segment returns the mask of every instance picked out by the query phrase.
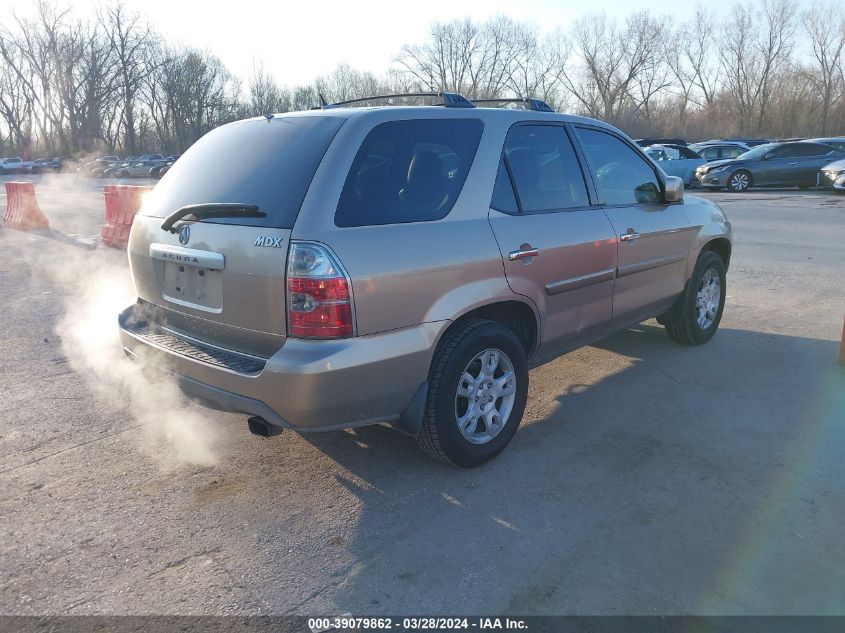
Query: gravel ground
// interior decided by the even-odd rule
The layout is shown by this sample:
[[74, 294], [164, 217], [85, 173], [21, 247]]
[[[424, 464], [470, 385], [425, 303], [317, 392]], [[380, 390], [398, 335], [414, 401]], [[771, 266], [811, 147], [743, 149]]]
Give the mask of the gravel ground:
[[[624, 614], [843, 614], [845, 477], [845, 371], [835, 363], [845, 307], [845, 198], [818, 192], [775, 191], [706, 195], [722, 203], [733, 224], [736, 238], [722, 329], [708, 345], [690, 349], [673, 344], [653, 320], [532, 371], [529, 403], [523, 425], [509, 449], [493, 462], [471, 472], [446, 467], [426, 459], [411, 439], [382, 426], [306, 437], [288, 431], [270, 441], [248, 434], [244, 418], [191, 406], [182, 412], [196, 433], [185, 435], [164, 391], [154, 385], [128, 400], [111, 376], [121, 371], [106, 347], [79, 361], [62, 324], [89, 300], [79, 295], [107, 272], [118, 288], [132, 292], [123, 254], [85, 247], [85, 237], [96, 236], [102, 216], [101, 182], [58, 176], [38, 180], [39, 199], [56, 232], [45, 237], [0, 228], [0, 614], [390, 614], [413, 613]], [[161, 416], [154, 424], [136, 411], [139, 397]], [[113, 324], [111, 308], [84, 313]]]

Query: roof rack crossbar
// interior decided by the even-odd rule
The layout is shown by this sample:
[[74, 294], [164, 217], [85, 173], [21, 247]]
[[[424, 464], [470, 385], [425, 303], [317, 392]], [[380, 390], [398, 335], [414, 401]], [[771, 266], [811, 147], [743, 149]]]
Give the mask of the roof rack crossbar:
[[403, 93], [384, 95], [376, 95], [346, 100], [319, 106], [323, 109], [328, 109], [356, 103], [380, 100], [388, 100], [396, 98], [423, 97], [438, 97], [443, 99], [443, 106], [448, 107], [474, 108], [473, 103], [461, 95], [456, 93], [448, 92], [419, 92], [415, 93]]
[[527, 106], [529, 110], [545, 112], [554, 112], [554, 109], [545, 102], [539, 99], [527, 98], [500, 98], [496, 99], [476, 99], [471, 102], [475, 104], [486, 103], [519, 103]]

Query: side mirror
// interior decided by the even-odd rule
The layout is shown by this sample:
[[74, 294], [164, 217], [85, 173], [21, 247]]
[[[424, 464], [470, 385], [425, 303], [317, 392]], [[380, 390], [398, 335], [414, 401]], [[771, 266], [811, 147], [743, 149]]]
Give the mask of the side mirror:
[[664, 202], [671, 203], [682, 201], [684, 194], [684, 181], [679, 177], [667, 176], [665, 180], [664, 191]]

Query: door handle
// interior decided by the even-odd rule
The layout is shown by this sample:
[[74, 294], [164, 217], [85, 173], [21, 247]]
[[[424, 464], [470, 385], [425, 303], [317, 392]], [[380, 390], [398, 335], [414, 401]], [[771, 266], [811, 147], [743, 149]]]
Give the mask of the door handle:
[[797, 165], [798, 163], [796, 160], [795, 162], [791, 162], [787, 164], [791, 166], [793, 165]]
[[521, 249], [512, 251], [509, 253], [508, 257], [510, 261], [515, 261], [523, 259], [535, 257], [539, 255], [539, 250], [535, 248], [525, 248], [521, 247]]
[[628, 228], [627, 233], [620, 235], [620, 240], [626, 242], [636, 240], [641, 235], [632, 228]]

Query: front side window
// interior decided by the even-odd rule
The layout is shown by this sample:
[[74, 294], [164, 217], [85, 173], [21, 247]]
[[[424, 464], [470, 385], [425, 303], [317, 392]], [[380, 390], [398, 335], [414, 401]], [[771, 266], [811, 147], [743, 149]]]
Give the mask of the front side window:
[[660, 185], [655, 172], [639, 153], [614, 135], [595, 129], [578, 127], [578, 134], [594, 175], [596, 187], [603, 202], [608, 205], [620, 205], [642, 203], [656, 203], [661, 201]]
[[775, 150], [770, 154], [766, 156], [771, 159], [777, 159], [792, 158], [797, 156], [797, 151], [794, 145], [785, 145], [780, 147]]
[[737, 157], [743, 153], [742, 149], [738, 147], [725, 147], [721, 151], [722, 158], [727, 159], [732, 159]]
[[335, 216], [335, 224], [340, 227], [378, 225], [436, 220], [445, 217], [452, 209], [460, 193], [475, 156], [483, 129], [483, 123], [477, 119], [416, 119], [383, 123], [373, 128], [364, 140], [353, 162], [342, 191]]
[[510, 168], [522, 212], [537, 212], [567, 209], [589, 206], [589, 199], [582, 171], [571, 143], [563, 127], [547, 125], [520, 125], [511, 130], [505, 143], [504, 154]]

